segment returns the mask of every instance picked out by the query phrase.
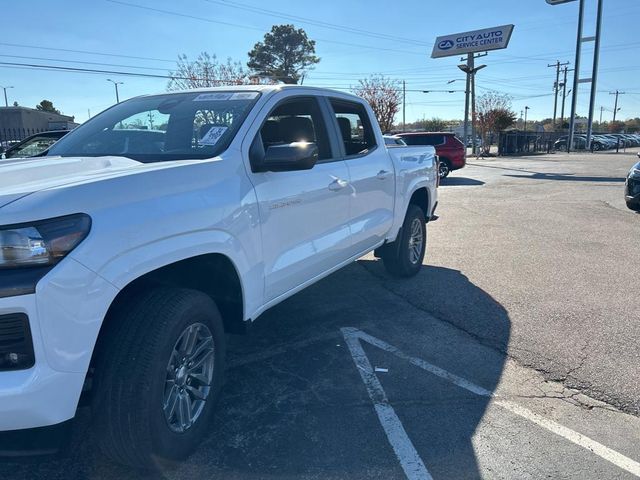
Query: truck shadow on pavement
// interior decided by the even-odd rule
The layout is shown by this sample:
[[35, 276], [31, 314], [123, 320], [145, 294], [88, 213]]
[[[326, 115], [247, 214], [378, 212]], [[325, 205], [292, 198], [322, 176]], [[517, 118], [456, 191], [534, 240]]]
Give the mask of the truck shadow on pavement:
[[574, 181], [579, 182], [618, 182], [625, 183], [625, 177], [607, 177], [585, 176], [578, 176], [571, 174], [540, 173], [539, 173], [529, 175], [505, 174], [506, 177], [519, 178], [542, 180]]
[[[113, 464], [96, 453], [89, 420], [80, 416], [73, 445], [65, 457], [33, 464], [0, 464], [0, 478], [130, 479], [137, 478], [313, 479], [397, 479], [406, 478], [383, 430], [339, 328], [354, 327], [389, 344], [493, 391], [500, 380], [505, 358], [501, 353], [509, 342], [510, 321], [504, 308], [457, 270], [426, 265], [416, 277], [400, 281], [387, 276], [380, 261], [360, 260], [266, 312], [254, 325], [248, 336], [229, 338], [227, 380], [210, 433], [196, 453], [185, 462], [156, 474], [147, 475]], [[363, 348], [373, 365], [385, 367], [388, 371], [377, 375], [411, 442], [434, 478], [473, 478], [482, 477], [471, 439], [490, 401], [421, 370], [379, 348], [363, 343]]]
[[486, 183], [480, 180], [463, 177], [448, 177], [441, 180], [440, 186], [444, 187], [447, 186], [480, 186]]

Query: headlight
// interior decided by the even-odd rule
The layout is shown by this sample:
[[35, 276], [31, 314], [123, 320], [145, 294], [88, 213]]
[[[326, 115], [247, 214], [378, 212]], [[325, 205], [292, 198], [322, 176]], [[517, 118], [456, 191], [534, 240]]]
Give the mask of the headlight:
[[91, 220], [89, 216], [84, 214], [78, 214], [30, 223], [4, 227], [0, 227], [0, 268], [11, 268], [41, 266], [50, 266], [56, 264], [77, 246], [88, 235], [91, 225]]

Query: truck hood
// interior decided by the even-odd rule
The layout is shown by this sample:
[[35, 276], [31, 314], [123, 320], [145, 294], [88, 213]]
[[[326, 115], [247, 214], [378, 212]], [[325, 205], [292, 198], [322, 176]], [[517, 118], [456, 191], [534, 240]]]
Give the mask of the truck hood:
[[152, 164], [145, 164], [123, 157], [110, 157], [41, 157], [0, 161], [0, 208], [30, 194], [38, 191], [120, 175], [124, 172], [153, 169], [166, 167], [168, 162]]

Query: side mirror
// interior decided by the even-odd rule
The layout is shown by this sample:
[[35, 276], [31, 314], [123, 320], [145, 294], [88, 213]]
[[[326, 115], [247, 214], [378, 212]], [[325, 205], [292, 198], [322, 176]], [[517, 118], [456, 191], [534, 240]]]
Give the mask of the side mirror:
[[294, 142], [289, 144], [269, 146], [267, 149], [263, 160], [258, 167], [260, 171], [273, 171], [271, 172], [306, 170], [311, 169], [317, 162], [319, 154], [317, 144], [309, 142]]

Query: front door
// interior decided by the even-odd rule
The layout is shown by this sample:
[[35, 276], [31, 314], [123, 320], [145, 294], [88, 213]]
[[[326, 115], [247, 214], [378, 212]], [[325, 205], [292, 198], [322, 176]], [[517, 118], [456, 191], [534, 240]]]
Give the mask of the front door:
[[300, 171], [250, 173], [258, 200], [261, 224], [265, 277], [265, 303], [270, 301], [323, 273], [349, 258], [350, 236], [348, 217], [349, 213], [350, 189], [348, 170], [343, 160], [333, 153], [327, 132], [327, 127], [315, 97], [293, 97], [278, 104], [269, 114], [260, 131], [260, 136], [265, 152], [270, 146], [301, 141], [315, 142], [319, 149], [319, 161], [312, 169]]

